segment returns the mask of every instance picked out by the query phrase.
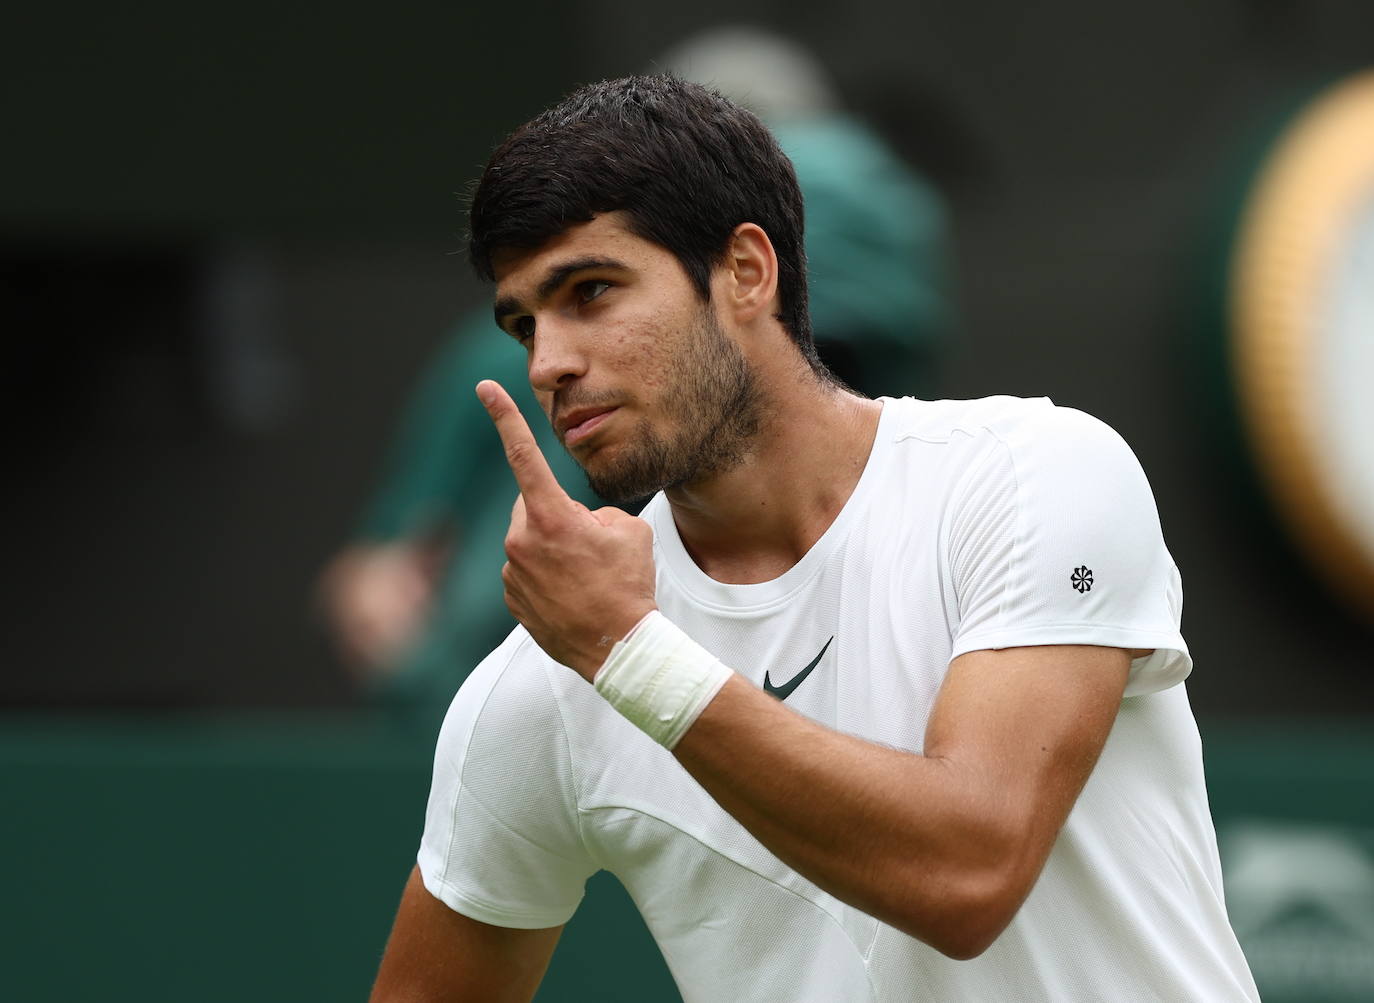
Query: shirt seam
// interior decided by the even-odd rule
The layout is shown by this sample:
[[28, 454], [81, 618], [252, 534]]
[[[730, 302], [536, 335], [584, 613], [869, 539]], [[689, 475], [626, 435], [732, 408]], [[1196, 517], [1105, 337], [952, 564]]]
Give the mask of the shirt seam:
[[1009, 627], [1002, 627], [959, 636], [959, 643], [956, 647], [962, 647], [969, 642], [1000, 635], [1021, 633], [1032, 635], [1051, 630], [1088, 628], [1109, 632], [1117, 632], [1154, 637], [1165, 635], [1181, 639], [1181, 635], [1177, 628], [1170, 626], [1166, 628], [1129, 626], [1123, 624], [1089, 621], [1057, 621], [1031, 625], [1019, 623]]
[[[1019, 478], [1015, 461], [1015, 454], [1009, 443], [991, 426], [983, 424], [974, 427], [981, 433], [990, 437], [994, 445], [966, 475], [961, 484], [977, 476], [988, 465], [996, 461], [999, 455], [1004, 456], [1009, 468], [1012, 480], [1013, 508], [1011, 553], [1007, 557], [1007, 573], [1001, 576], [997, 589], [998, 595], [994, 620], [999, 630], [1006, 629], [1006, 613], [1011, 573], [1019, 567], [1022, 547], [1022, 513]], [[965, 616], [956, 589], [956, 606], [959, 614], [958, 621], [961, 629]], [[974, 438], [978, 436], [966, 428], [962, 427], [955, 430]], [[952, 631], [951, 642], [959, 636], [959, 629]], [[946, 551], [949, 552], [950, 541], [946, 540]], [[971, 499], [965, 497], [964, 502], [968, 503]], [[966, 581], [963, 588], [969, 588]]]
[[558, 718], [560, 733], [567, 758], [575, 821], [579, 840], [584, 848], [599, 868], [605, 869], [605, 864], [594, 843], [588, 840], [583, 824], [582, 796], [566, 720], [562, 703], [557, 698], [552, 681], [549, 677], [550, 665], [544, 664], [544, 683], [549, 687], [550, 695]]
[[1012, 526], [1012, 550], [1008, 563], [1008, 574], [1004, 575], [999, 592], [996, 621], [1002, 629], [1006, 629], [1008, 597], [1010, 593], [1013, 573], [1018, 576], [1022, 573], [1022, 562], [1024, 554], [1024, 513], [1022, 504], [1020, 479], [1015, 450], [997, 433], [989, 430], [1005, 454], [1012, 480], [1013, 521]]
[[[472, 725], [468, 730], [462, 749], [462, 765], [458, 773], [455, 795], [449, 811], [448, 828], [442, 860], [442, 876], [448, 873], [453, 846], [458, 827], [457, 816], [462, 792], [470, 790], [466, 784], [466, 774], [470, 760], [469, 752], [487, 706], [501, 682], [526, 644], [532, 643], [532, 638], [527, 634], [508, 655], [504, 664], [482, 698], [481, 705], [473, 716]], [[445, 878], [441, 876], [440, 880], [447, 884]]]
[[496, 826], [522, 841], [571, 864], [579, 864], [578, 860], [534, 840], [501, 818], [487, 801], [470, 788], [460, 788], [460, 792], [465, 792], [472, 802], [482, 809]]
[[456, 898], [482, 912], [503, 918], [541, 923], [541, 928], [553, 925], [560, 925], [567, 922], [566, 918], [549, 923], [555, 916], [561, 916], [563, 911], [539, 911], [535, 912], [506, 908], [488, 899], [474, 895], [441, 876], [437, 879], [444, 889]]
[[[721, 858], [785, 893], [804, 902], [823, 915], [841, 933], [860, 958], [873, 999], [878, 997], [870, 966], [869, 956], [861, 946], [855, 942], [843, 925], [831, 912], [809, 898], [714, 847], [700, 837], [656, 813], [630, 804], [608, 804], [589, 808], [579, 808], [580, 812], [590, 813], [604, 811], [627, 811], [643, 817], [652, 819], [670, 827], [684, 837], [691, 840], [713, 856]], [[880, 927], [884, 925], [882, 921], [870, 916]], [[862, 913], [858, 908], [844, 903], [848, 907]], [[804, 880], [808, 880], [798, 872], [792, 871]]]

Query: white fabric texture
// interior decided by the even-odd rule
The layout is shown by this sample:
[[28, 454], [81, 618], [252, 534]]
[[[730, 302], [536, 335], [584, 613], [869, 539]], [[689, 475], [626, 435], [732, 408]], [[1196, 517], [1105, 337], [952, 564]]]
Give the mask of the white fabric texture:
[[1192, 667], [1179, 627], [1183, 597], [1146, 480], [1129, 448], [1105, 424], [1044, 400], [993, 398], [977, 401], [886, 400], [873, 450], [856, 490], [830, 528], [797, 565], [775, 580], [746, 586], [715, 582], [691, 562], [661, 495], [642, 514], [654, 529], [658, 603], [663, 614], [722, 662], [756, 684], [784, 691], [788, 706], [836, 730], [919, 754], [929, 713], [952, 657], [982, 648], [1059, 643], [1156, 649], [1133, 663], [1127, 693], [1103, 753], [1031, 894], [1007, 930], [980, 958], [958, 963], [835, 899], [783, 864], [717, 805], [668, 752], [622, 718], [580, 676], [548, 659], [520, 628], [478, 668], [456, 697], [442, 731], [419, 861], [426, 887], [452, 908], [484, 922], [515, 927], [554, 926], [572, 917], [586, 877], [601, 867], [616, 873], [637, 903], [687, 1001], [1252, 1000], [1258, 996], [1225, 914], [1218, 858], [1203, 779], [1200, 744], [1182, 682]]
[[617, 642], [594, 678], [595, 689], [624, 717], [670, 751], [734, 673], [655, 609], [643, 618], [622, 641]]

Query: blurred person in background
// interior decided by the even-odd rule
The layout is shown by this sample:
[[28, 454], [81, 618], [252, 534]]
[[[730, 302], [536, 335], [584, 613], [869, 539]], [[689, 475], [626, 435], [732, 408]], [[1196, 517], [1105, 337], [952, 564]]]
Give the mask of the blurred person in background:
[[[492, 582], [505, 560], [501, 542], [512, 498], [501, 449], [470, 389], [481, 378], [494, 378], [510, 389], [562, 484], [583, 504], [598, 503], [576, 465], [559, 446], [527, 386], [524, 356], [507, 344], [484, 307], [463, 320], [448, 338], [407, 405], [383, 472], [353, 540], [330, 563], [321, 579], [321, 599], [342, 656], [371, 693], [394, 704], [441, 711], [468, 672], [514, 625]], [[929, 392], [949, 321], [945, 211], [938, 194], [859, 119], [843, 110], [829, 75], [812, 55], [791, 41], [754, 28], [728, 27], [707, 31], [674, 47], [659, 61], [668, 72], [715, 87], [767, 121], [794, 165], [806, 204], [805, 242], [812, 318], [819, 355], [842, 381], [870, 396]]]

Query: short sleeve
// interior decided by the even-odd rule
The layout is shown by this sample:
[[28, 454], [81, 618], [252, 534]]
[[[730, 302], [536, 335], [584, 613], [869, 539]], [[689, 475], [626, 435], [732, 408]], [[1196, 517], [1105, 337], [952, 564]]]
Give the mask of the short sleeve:
[[546, 673], [545, 658], [523, 628], [519, 628], [474, 671], [458, 692], [441, 728], [418, 863], [426, 889], [455, 911], [495, 926], [532, 929], [562, 925], [572, 916], [582, 897], [586, 879], [598, 869], [581, 840], [568, 743]]
[[1096, 419], [1073, 409], [1049, 406], [1047, 402], [1017, 422], [981, 435], [978, 451], [953, 496], [946, 522], [946, 561], [958, 608], [952, 657], [974, 650], [1050, 644], [1085, 644], [1155, 651], [1132, 662], [1127, 697], [1162, 690], [1185, 679], [1192, 663], [1180, 631], [1182, 592], [1180, 576], [1166, 547], [1150, 486], [1135, 455], [1116, 432]]

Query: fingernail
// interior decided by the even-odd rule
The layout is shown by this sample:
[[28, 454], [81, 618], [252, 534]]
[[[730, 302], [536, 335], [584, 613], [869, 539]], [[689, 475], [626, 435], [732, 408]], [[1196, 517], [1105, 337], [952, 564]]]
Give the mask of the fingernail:
[[491, 383], [487, 381], [483, 381], [476, 386], [476, 393], [480, 401], [485, 405], [490, 406], [496, 398]]

